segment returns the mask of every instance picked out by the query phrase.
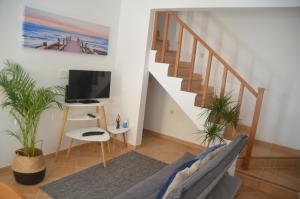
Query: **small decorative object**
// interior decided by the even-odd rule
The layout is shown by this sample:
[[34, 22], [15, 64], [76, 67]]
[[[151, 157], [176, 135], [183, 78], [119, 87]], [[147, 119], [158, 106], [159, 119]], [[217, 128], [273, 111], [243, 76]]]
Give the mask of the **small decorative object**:
[[128, 120], [124, 120], [123, 123], [122, 127], [123, 125], [123, 128], [128, 128]]
[[109, 28], [105, 26], [91, 23], [72, 18], [62, 16], [25, 6], [23, 26], [23, 47], [27, 48], [47, 50], [50, 51], [67, 52], [84, 54], [103, 55], [107, 55], [108, 51], [109, 35]]
[[118, 115], [116, 119], [116, 124], [117, 122], [116, 128], [119, 129], [120, 128], [120, 124], [121, 118], [119, 114]]
[[0, 90], [3, 95], [1, 106], [9, 110], [9, 113], [16, 122], [17, 128], [12, 130], [7, 131], [9, 135], [17, 139], [23, 147], [15, 151], [15, 156], [11, 166], [16, 181], [22, 184], [29, 185], [36, 184], [43, 180], [46, 172], [46, 163], [41, 149], [37, 149], [37, 131], [39, 122], [43, 111], [57, 105], [60, 109], [62, 106], [57, 97], [62, 96], [63, 90], [61, 87], [50, 87], [46, 88], [38, 87], [37, 82], [32, 79], [29, 74], [24, 71], [20, 65], [7, 61], [4, 68], [0, 72]]

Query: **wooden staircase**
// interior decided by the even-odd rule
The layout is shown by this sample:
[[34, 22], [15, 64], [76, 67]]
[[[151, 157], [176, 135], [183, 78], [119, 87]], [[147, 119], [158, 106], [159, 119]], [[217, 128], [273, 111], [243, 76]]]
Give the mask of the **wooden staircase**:
[[[169, 64], [168, 69], [168, 76], [173, 77], [182, 78], [181, 87], [181, 91], [190, 92], [196, 94], [194, 106], [205, 108], [211, 102], [212, 96], [216, 94], [216, 87], [209, 84], [211, 73], [212, 62], [217, 61], [223, 65], [223, 72], [219, 95], [224, 96], [226, 92], [226, 83], [228, 74], [231, 74], [240, 84], [237, 102], [240, 108], [243, 106], [243, 100], [245, 89], [254, 97], [256, 101], [254, 109], [252, 122], [250, 126], [239, 124], [236, 132], [227, 128], [224, 135], [226, 139], [232, 139], [237, 135], [232, 132], [248, 134], [248, 141], [247, 145], [240, 155], [237, 165], [237, 173], [246, 185], [260, 191], [270, 198], [297, 198], [300, 191], [300, 151], [296, 151], [286, 148], [255, 140], [256, 131], [258, 123], [263, 99], [264, 89], [262, 88], [255, 89], [232, 67], [215, 51], [198, 35], [173, 12], [156, 12], [154, 21], [152, 45], [152, 49], [157, 51], [155, 59], [156, 62]], [[183, 31], [193, 37], [191, 61], [181, 61], [181, 53]], [[200, 66], [205, 68], [205, 74], [195, 71], [195, 60], [197, 53], [197, 45], [202, 45], [207, 51], [208, 55], [207, 66]], [[170, 20], [174, 20], [177, 24], [179, 28], [177, 46], [177, 50], [171, 50], [168, 35]], [[158, 31], [158, 21], [160, 16], [163, 16], [163, 29]], [[162, 40], [160, 37], [161, 32]]]

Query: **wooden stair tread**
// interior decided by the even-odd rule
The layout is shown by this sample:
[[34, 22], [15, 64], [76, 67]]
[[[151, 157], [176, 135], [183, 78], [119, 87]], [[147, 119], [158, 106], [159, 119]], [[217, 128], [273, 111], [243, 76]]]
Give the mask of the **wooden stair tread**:
[[258, 179], [261, 180], [277, 185], [296, 192], [300, 192], [300, 170], [298, 169], [292, 169], [288, 168], [284, 169], [274, 168], [263, 168], [259, 169], [250, 169], [246, 171], [246, 170], [237, 169], [237, 171], [241, 173]]
[[[262, 198], [261, 195], [254, 197], [249, 197], [252, 199], [252, 198], [263, 199], [283, 199], [281, 198], [288, 199], [298, 199], [298, 192], [280, 185], [278, 185], [272, 182], [270, 182], [260, 178], [240, 172], [240, 170], [236, 170], [236, 171], [235, 175], [239, 178], [240, 178], [243, 184], [243, 187], [247, 186], [252, 188], [257, 191], [261, 192], [265, 194]], [[238, 196], [237, 199], [239, 198]]]
[[[268, 143], [256, 140], [255, 139], [252, 153], [252, 157], [255, 158], [279, 158], [277, 157], [284, 158], [300, 158], [300, 150], [290, 149], [286, 147], [285, 147], [273, 145]], [[245, 150], [243, 150], [240, 155], [240, 158], [243, 158], [245, 155]]]

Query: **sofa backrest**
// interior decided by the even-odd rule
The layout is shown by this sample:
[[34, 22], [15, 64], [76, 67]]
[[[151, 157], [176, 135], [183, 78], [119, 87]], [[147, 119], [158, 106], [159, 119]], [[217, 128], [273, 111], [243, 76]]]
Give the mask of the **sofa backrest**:
[[186, 180], [175, 188], [174, 190], [167, 195], [166, 199], [178, 199], [205, 198], [208, 194], [220, 180], [231, 165], [231, 164], [235, 159], [245, 145], [247, 141], [247, 136], [243, 135], [240, 135], [228, 145], [227, 145], [223, 151], [222, 151], [212, 159], [208, 161], [205, 165]]

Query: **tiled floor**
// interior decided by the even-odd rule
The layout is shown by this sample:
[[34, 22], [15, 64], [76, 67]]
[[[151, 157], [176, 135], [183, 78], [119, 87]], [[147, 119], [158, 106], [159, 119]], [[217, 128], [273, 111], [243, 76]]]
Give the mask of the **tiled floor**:
[[[3, 181], [15, 187], [19, 190], [29, 199], [47, 199], [51, 198], [37, 187], [42, 185], [71, 174], [98, 163], [102, 161], [100, 155], [100, 146], [93, 143], [91, 144], [87, 144], [73, 149], [69, 158], [66, 160], [66, 151], [61, 152], [57, 161], [55, 162], [53, 157], [47, 157], [47, 172], [45, 180], [40, 184], [32, 186], [24, 186], [16, 183], [13, 178], [11, 171], [7, 170], [0, 173], [0, 181]], [[156, 137], [148, 133], [145, 133], [143, 139], [143, 143], [141, 147], [136, 150], [141, 153], [165, 162], [170, 163], [174, 161], [186, 152], [196, 154], [200, 152], [198, 149]], [[240, 199], [267, 199], [268, 197], [262, 193], [248, 187], [243, 186], [237, 198]], [[117, 145], [115, 151], [110, 153], [106, 152], [106, 158], [111, 159], [129, 151], [128, 149], [124, 149], [122, 145]]]

